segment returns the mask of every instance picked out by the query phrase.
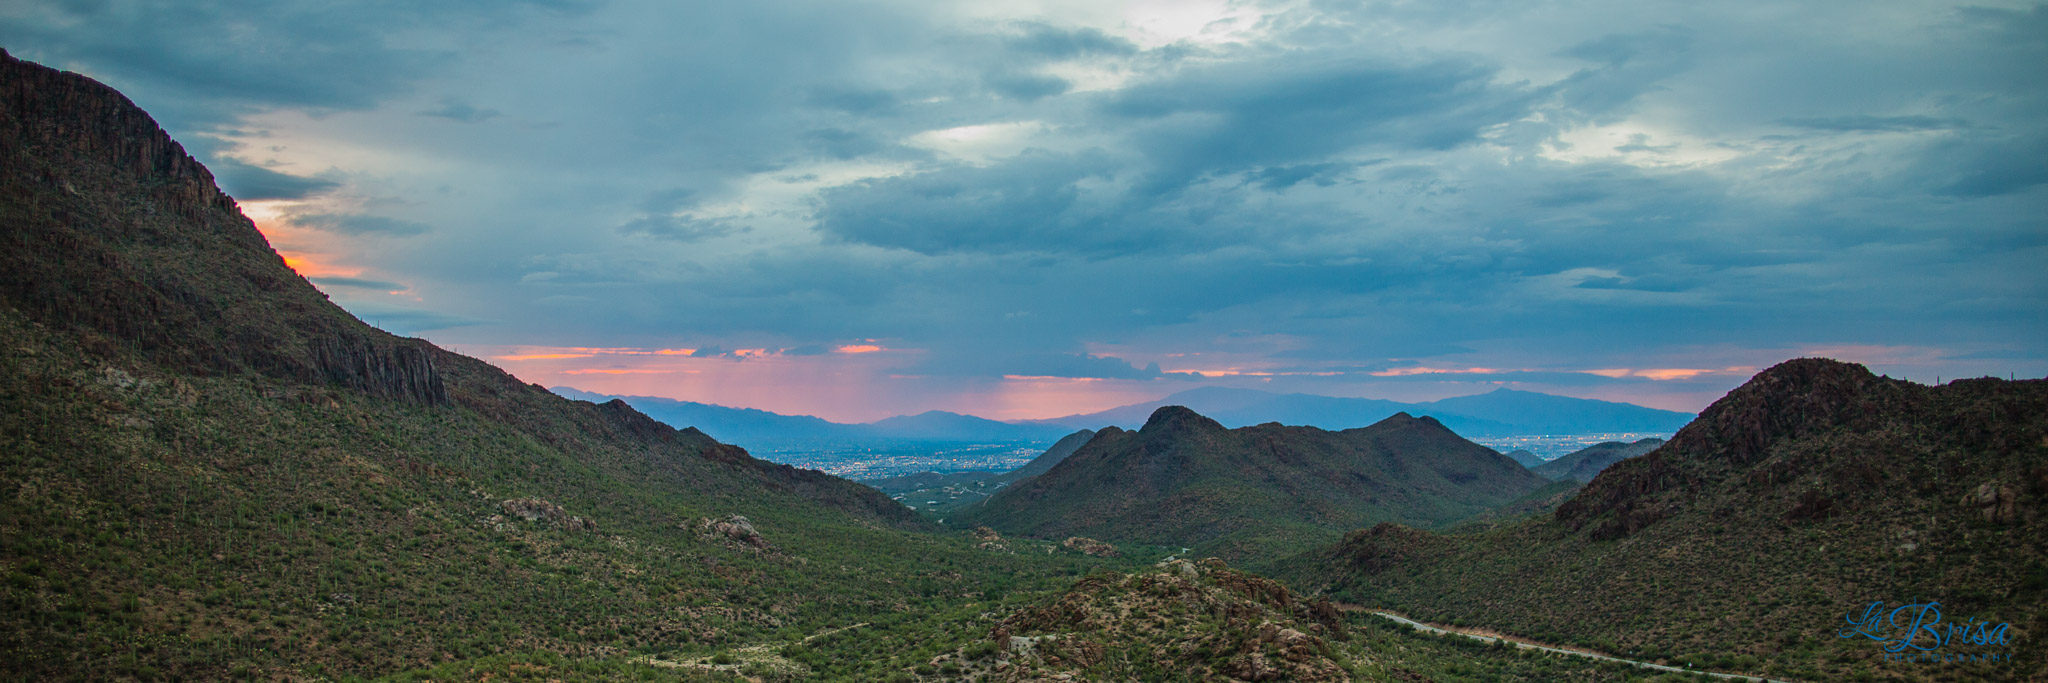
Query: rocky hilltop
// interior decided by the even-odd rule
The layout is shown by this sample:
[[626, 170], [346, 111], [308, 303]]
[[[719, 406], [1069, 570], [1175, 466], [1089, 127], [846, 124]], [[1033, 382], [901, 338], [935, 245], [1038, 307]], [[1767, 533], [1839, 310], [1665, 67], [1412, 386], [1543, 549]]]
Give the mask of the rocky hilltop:
[[1159, 407], [1140, 431], [1106, 428], [1044, 474], [1014, 483], [981, 504], [955, 516], [1009, 533], [1051, 538], [1079, 535], [1119, 542], [1191, 547], [1236, 561], [1256, 559], [1337, 539], [1344, 531], [1384, 520], [1429, 526], [1456, 520], [1511, 500], [1549, 482], [1494, 451], [1462, 439], [1431, 418], [1399, 414], [1368, 427], [1337, 432], [1273, 424], [1231, 429], [1182, 406]]
[[1393, 607], [1427, 618], [1694, 665], [1818, 681], [1868, 676], [1890, 679], [2031, 680], [2048, 665], [2039, 647], [1954, 648], [1951, 654], [2011, 653], [2007, 662], [1974, 661], [1933, 668], [1885, 661], [1878, 643], [1836, 637], [1846, 615], [1881, 600], [1893, 605], [1936, 599], [1951, 618], [2006, 623], [2028, 640], [2048, 631], [2048, 517], [2048, 381], [1981, 379], [1929, 386], [1876, 376], [1861, 366], [1824, 359], [1798, 359], [1768, 369], [1712, 405], [1661, 449], [1608, 467], [1552, 514], [1468, 534], [1442, 535], [1388, 524], [1351, 535], [1341, 544], [1291, 560], [1284, 575], [1347, 601]]

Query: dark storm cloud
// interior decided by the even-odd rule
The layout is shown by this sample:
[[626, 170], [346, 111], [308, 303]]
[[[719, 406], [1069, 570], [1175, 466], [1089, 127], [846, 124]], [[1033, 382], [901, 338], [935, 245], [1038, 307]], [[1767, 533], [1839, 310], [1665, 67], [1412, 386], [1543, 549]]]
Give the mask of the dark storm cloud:
[[431, 226], [416, 222], [380, 216], [361, 214], [296, 214], [289, 217], [292, 223], [299, 226], [334, 233], [357, 236], [375, 234], [394, 236], [411, 236], [423, 234], [431, 230]]
[[204, 162], [214, 174], [221, 189], [239, 200], [303, 199], [332, 191], [341, 185], [336, 181], [281, 173], [233, 159], [220, 158]]
[[1315, 4], [1273, 10], [1236, 35], [1144, 36], [1118, 7], [1086, 20], [982, 5], [942, 11], [912, 3], [657, 3], [627, 0], [589, 5], [225, 3], [58, 5], [0, 9], [0, 41], [17, 54], [102, 76], [160, 116], [240, 199], [306, 200], [307, 225], [342, 236], [407, 237], [403, 251], [351, 240], [364, 282], [321, 281], [365, 296], [402, 281], [446, 318], [388, 310], [384, 322], [419, 331], [492, 320], [452, 333], [465, 339], [570, 344], [699, 339], [705, 357], [756, 347], [827, 358], [838, 340], [883, 339], [938, 383], [1014, 375], [1146, 381], [1166, 352], [1219, 353], [1296, 372], [1339, 371], [1314, 386], [1489, 381], [1628, 387], [1671, 385], [1548, 370], [1370, 379], [1373, 372], [1450, 356], [1484, 367], [1622, 367], [1608, 357], [1811, 342], [2019, 349], [2043, 334], [2048, 188], [2044, 7], [1804, 6], [1795, 11], [1706, 5], [1660, 7], [1649, 22], [1633, 4], [1484, 2]]
[[400, 283], [379, 280], [349, 277], [309, 277], [309, 281], [322, 287], [343, 287], [379, 291], [398, 291], [407, 289], [407, 286]]

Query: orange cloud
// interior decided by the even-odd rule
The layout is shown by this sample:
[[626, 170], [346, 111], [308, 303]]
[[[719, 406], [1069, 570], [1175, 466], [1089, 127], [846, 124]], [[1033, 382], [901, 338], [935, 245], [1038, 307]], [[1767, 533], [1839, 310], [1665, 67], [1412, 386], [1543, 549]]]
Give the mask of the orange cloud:
[[558, 359], [588, 358], [593, 354], [579, 353], [543, 353], [541, 354], [513, 355], [497, 356], [500, 360], [521, 361], [525, 360]]
[[320, 277], [356, 277], [362, 274], [362, 268], [351, 268], [329, 265], [316, 261], [314, 256], [305, 253], [279, 251], [287, 266], [302, 276], [307, 278]]
[[884, 350], [884, 347], [870, 344], [860, 344], [856, 345], [844, 345], [836, 348], [835, 351], [840, 353], [853, 354], [870, 353]]
[[563, 374], [574, 375], [588, 375], [592, 374], [613, 375], [644, 374], [671, 374], [678, 371], [659, 369], [579, 369], [563, 371]]
[[1611, 378], [1637, 377], [1658, 381], [1680, 380], [1693, 378], [1705, 375], [1736, 374], [1746, 374], [1755, 372], [1755, 368], [1751, 366], [1732, 366], [1720, 369], [1670, 368], [1629, 369], [1624, 368], [1588, 370], [1583, 372]]

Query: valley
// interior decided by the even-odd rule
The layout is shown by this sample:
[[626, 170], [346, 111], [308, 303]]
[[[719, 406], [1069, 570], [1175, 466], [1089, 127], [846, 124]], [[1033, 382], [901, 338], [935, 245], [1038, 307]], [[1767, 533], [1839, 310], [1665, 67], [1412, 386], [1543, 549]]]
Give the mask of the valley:
[[[666, 399], [547, 389], [481, 360], [365, 324], [293, 269], [209, 170], [123, 94], [94, 80], [0, 54], [0, 507], [0, 667], [29, 680], [1338, 681], [1692, 681], [1707, 669], [1791, 680], [2029, 681], [2048, 671], [2038, 640], [2048, 629], [2048, 380], [1969, 379], [1929, 385], [1875, 375], [1864, 365], [1802, 357], [1761, 370], [1698, 415], [1508, 389], [1415, 403], [1211, 387], [1073, 417], [1005, 422], [938, 410], [856, 424]], [[1873, 604], [1938, 602], [1959, 621], [2005, 624], [2006, 642], [1941, 642], [1952, 654], [1999, 657], [1925, 665], [1888, 660], [1879, 633], [1842, 637], [1844, 615]], [[1551, 651], [1409, 628], [1418, 621], [1557, 644]]]

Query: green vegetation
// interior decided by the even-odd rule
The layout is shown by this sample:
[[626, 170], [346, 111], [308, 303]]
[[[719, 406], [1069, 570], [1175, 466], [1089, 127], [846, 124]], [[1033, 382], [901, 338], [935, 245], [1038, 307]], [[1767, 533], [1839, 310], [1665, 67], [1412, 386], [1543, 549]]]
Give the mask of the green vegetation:
[[[623, 405], [566, 401], [481, 362], [362, 325], [293, 274], [201, 168], [126, 99], [100, 84], [0, 56], [0, 310], [0, 669], [21, 680], [393, 680], [1002, 681], [1065, 673], [1088, 679], [1508, 681], [1686, 679], [1614, 664], [1416, 634], [1211, 560], [1158, 562], [1165, 548], [1126, 544], [1117, 558], [1098, 545], [946, 532], [864, 485], [758, 460], [689, 428], [677, 432]], [[1744, 387], [1657, 453], [1618, 464], [1573, 495], [1421, 418], [1339, 433], [1266, 426], [1228, 431], [1188, 411], [1163, 410], [1144, 431], [1101, 434], [1060, 465], [996, 498], [1013, 524], [1054, 538], [1101, 526], [1113, 540], [1194, 540], [1228, 554], [1304, 547], [1370, 517], [1440, 524], [1504, 502], [1557, 513], [1436, 534], [1385, 524], [1287, 565], [1292, 579], [1345, 601], [1402, 607], [1416, 616], [1709, 668], [1760, 669], [1803, 677], [2013, 678], [2042, 668], [2041, 650], [2020, 643], [2013, 665], [1904, 669], [1875, 666], [1869, 646], [1830, 639], [1843, 611], [1865, 601], [1940, 597], [1953, 613], [2014, 623], [2023, 639], [2048, 631], [2040, 504], [2048, 490], [2048, 383], [1975, 381], [1930, 390], [1807, 362]]]
[[[1282, 576], [1343, 602], [1393, 608], [1427, 621], [1474, 626], [1641, 659], [1800, 679], [2021, 680], [2048, 667], [2033, 639], [2048, 631], [2048, 543], [2041, 507], [2048, 494], [2048, 381], [1967, 380], [1933, 388], [1872, 376], [1860, 366], [1804, 359], [1773, 368], [1716, 404], [1656, 453], [1617, 463], [1552, 514], [1444, 535], [1385, 525], [1283, 564]], [[1972, 619], [2011, 623], [2018, 640], [2006, 647], [1949, 646], [1949, 653], [2010, 652], [2012, 662], [1935, 664], [1884, 662], [1878, 642], [1837, 637], [1846, 615], [1879, 600], [1892, 604], [1936, 599], [1950, 622]]]

